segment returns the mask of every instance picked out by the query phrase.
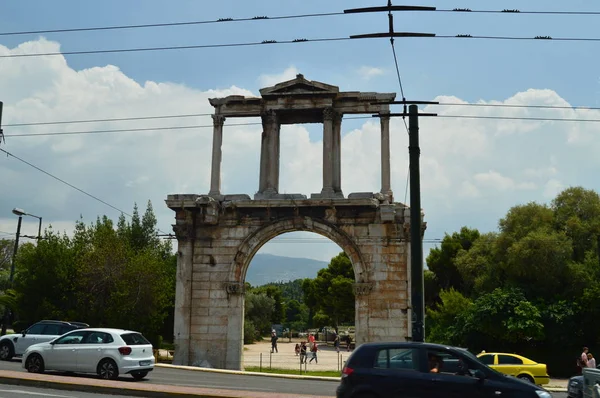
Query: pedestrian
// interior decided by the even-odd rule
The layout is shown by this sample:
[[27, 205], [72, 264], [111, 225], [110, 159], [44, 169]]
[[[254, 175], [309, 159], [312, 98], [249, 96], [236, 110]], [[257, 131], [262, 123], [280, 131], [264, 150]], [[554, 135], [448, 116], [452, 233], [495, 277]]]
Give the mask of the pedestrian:
[[312, 346], [311, 349], [312, 356], [310, 361], [308, 362], [312, 362], [314, 359], [317, 364], [318, 364], [317, 354], [318, 348], [316, 341]]
[[300, 349], [300, 364], [302, 364], [306, 362], [307, 350], [306, 342], [303, 341], [301, 344]]
[[350, 335], [348, 335], [347, 340], [347, 349], [348, 353], [350, 351], [352, 339]]
[[580, 355], [577, 360], [578, 373], [582, 373], [583, 368], [587, 367], [588, 359], [587, 355], [589, 350], [588, 347], [583, 347], [583, 351]]
[[587, 365], [588, 368], [596, 368], [596, 363], [595, 359], [592, 354], [588, 352], [587, 355], [588, 360]]
[[272, 343], [271, 353], [277, 352], [278, 353], [277, 343], [278, 337], [275, 330], [272, 330], [271, 337], [271, 345]]
[[313, 345], [315, 344], [315, 338], [313, 334], [311, 332], [308, 337], [310, 349], [312, 349]]
[[339, 349], [340, 341], [339, 334], [336, 334], [334, 341], [334, 346], [337, 353], [339, 353]]
[[300, 345], [297, 343], [296, 342], [295, 349], [295, 354], [297, 357], [300, 353]]

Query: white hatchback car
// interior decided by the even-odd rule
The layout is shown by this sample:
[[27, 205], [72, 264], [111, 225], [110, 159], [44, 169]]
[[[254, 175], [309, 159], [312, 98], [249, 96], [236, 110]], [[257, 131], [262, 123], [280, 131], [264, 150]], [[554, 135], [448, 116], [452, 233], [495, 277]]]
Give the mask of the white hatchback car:
[[22, 366], [31, 373], [41, 373], [47, 370], [87, 373], [95, 373], [105, 379], [116, 379], [122, 374], [131, 374], [135, 380], [142, 380], [154, 367], [155, 362], [152, 345], [141, 333], [128, 330], [104, 328], [85, 328], [70, 332], [48, 342], [31, 345], [23, 355]]

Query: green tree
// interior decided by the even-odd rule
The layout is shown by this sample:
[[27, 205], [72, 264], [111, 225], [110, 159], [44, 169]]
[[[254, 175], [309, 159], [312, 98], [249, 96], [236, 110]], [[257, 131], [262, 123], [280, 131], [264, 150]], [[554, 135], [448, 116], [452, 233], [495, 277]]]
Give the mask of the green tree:
[[457, 323], [457, 319], [471, 309], [472, 301], [453, 288], [440, 291], [440, 303], [437, 309], [427, 309], [426, 314], [426, 325], [427, 341], [444, 344], [464, 346], [466, 341], [466, 336], [463, 335], [463, 324]]
[[245, 322], [251, 322], [253, 327], [257, 330], [259, 334], [267, 334], [271, 329], [271, 319], [275, 303], [274, 299], [269, 297], [264, 294], [260, 294], [250, 291], [245, 294]]
[[600, 237], [600, 196], [597, 192], [579, 187], [571, 187], [559, 193], [552, 203], [555, 219], [555, 226], [558, 231], [562, 231], [573, 241], [573, 260], [577, 262], [583, 262], [587, 252], [597, 250], [598, 235]]
[[[354, 321], [355, 308], [354, 304], [355, 300], [352, 286], [355, 280], [352, 264], [346, 253], [342, 252], [331, 260], [327, 268], [321, 269], [318, 273], [316, 279], [303, 282], [303, 288], [305, 292], [305, 301], [314, 315], [312, 319], [314, 326], [325, 326], [321, 324], [330, 324], [337, 329], [340, 324]], [[318, 312], [319, 317], [315, 319]]]
[[439, 288], [446, 290], [452, 288], [456, 289], [460, 291], [464, 288], [464, 283], [463, 278], [456, 265], [455, 261], [456, 257], [460, 251], [468, 251], [479, 237], [481, 233], [476, 229], [471, 229], [467, 227], [462, 227], [460, 231], [451, 235], [445, 234], [440, 247], [436, 247], [431, 250], [426, 260], [428, 269], [433, 272]]

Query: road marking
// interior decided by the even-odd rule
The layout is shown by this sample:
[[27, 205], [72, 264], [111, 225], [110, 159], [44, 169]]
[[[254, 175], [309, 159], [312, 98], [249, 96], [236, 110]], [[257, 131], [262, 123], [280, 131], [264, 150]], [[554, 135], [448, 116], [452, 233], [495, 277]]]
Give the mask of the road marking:
[[5, 392], [17, 394], [22, 394], [35, 395], [51, 397], [68, 398], [73, 398], [73, 396], [69, 396], [52, 394], [35, 392], [32, 391], [18, 390], [0, 389], [0, 392]]

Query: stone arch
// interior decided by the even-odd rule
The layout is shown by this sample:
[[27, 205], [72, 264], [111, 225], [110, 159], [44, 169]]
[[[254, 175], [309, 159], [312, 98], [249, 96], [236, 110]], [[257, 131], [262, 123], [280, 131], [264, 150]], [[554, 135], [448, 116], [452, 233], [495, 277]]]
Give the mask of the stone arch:
[[245, 280], [247, 271], [254, 256], [262, 246], [274, 238], [284, 233], [304, 231], [316, 233], [329, 239], [338, 245], [349, 257], [353, 266], [355, 277], [355, 282], [367, 282], [369, 279], [362, 253], [353, 239], [349, 236], [339, 227], [330, 223], [325, 220], [311, 217], [305, 217], [301, 218], [286, 218], [280, 219], [258, 229], [249, 235], [240, 245], [231, 266], [231, 274], [229, 280], [238, 282], [243, 284]]

